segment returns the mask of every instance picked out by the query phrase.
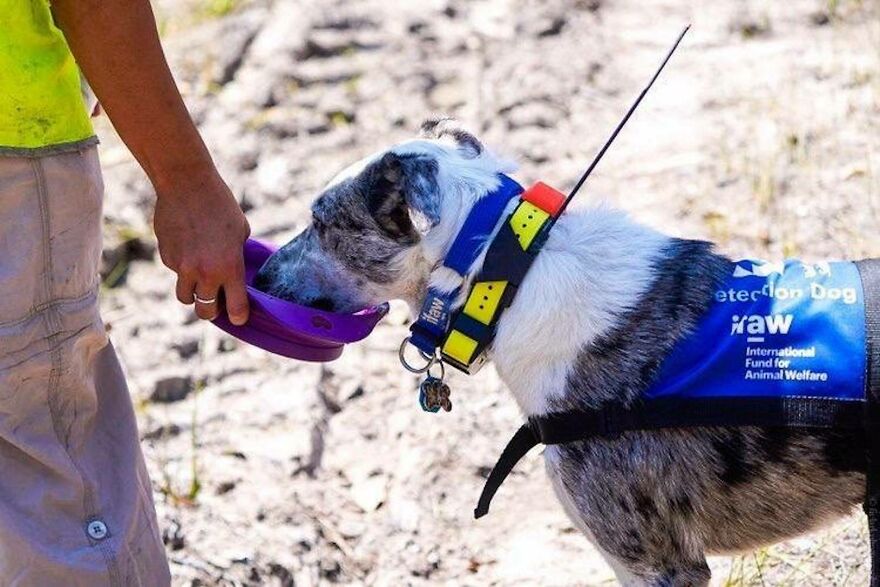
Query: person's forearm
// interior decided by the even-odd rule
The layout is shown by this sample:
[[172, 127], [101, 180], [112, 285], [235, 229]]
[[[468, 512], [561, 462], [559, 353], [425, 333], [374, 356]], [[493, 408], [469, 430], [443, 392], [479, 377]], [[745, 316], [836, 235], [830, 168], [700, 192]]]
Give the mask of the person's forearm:
[[247, 321], [249, 304], [245, 287], [242, 247], [249, 234], [247, 220], [228, 187], [219, 175], [204, 144], [187, 111], [172, 77], [159, 42], [154, 17], [148, 0], [52, 0], [53, 14], [82, 70], [119, 134], [148, 175], [158, 195], [153, 221], [161, 261], [177, 274], [177, 297], [183, 304], [195, 303], [197, 315], [204, 319], [215, 319], [223, 303], [232, 323], [241, 325]]
[[153, 13], [148, 0], [53, 0], [52, 7], [57, 24], [61, 28], [80, 67], [117, 131], [150, 178], [158, 193], [171, 192], [182, 182], [199, 182], [215, 172], [211, 158], [188, 113], [170, 72], [160, 45]]

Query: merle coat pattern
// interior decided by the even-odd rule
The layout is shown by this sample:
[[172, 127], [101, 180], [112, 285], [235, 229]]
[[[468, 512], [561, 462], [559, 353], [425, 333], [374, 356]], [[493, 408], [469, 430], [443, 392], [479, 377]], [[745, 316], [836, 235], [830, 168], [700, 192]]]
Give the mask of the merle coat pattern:
[[[803, 533], [846, 514], [864, 498], [865, 445], [858, 433], [784, 428], [709, 428], [625, 433], [614, 439], [598, 439], [545, 448], [546, 467], [559, 499], [572, 521], [602, 552], [624, 585], [703, 586], [711, 579], [705, 554], [744, 551]], [[710, 302], [715, 288], [733, 268], [732, 261], [714, 252], [708, 243], [670, 238], [634, 223], [618, 212], [600, 207], [565, 213], [498, 326], [491, 358], [526, 416], [579, 407], [597, 407], [610, 400], [632, 402], [651, 382], [658, 367], [677, 340], [690, 331]], [[273, 295], [331, 310], [345, 311], [401, 297], [416, 310], [428, 286], [454, 288], [461, 279], [437, 267], [474, 201], [495, 187], [497, 173], [512, 170], [450, 119], [433, 119], [424, 125], [422, 139], [404, 143], [360, 162], [337, 177], [313, 204], [313, 224], [271, 258], [258, 275], [257, 286]], [[483, 262], [479, 258], [469, 274], [474, 275]]]

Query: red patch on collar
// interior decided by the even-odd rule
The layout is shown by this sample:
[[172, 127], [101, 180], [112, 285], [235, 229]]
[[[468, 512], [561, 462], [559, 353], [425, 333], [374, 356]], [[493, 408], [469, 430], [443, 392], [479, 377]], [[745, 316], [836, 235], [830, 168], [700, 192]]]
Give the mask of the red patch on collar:
[[565, 196], [560, 192], [546, 184], [542, 182], [537, 182], [523, 193], [521, 198], [551, 215], [553, 217], [557, 216], [565, 200]]

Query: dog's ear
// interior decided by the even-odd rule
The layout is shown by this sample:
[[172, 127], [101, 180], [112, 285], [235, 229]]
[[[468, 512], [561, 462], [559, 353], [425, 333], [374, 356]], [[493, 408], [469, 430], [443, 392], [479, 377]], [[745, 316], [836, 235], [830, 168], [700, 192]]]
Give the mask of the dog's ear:
[[389, 237], [406, 244], [414, 244], [430, 228], [440, 222], [440, 196], [436, 180], [437, 166], [436, 160], [430, 157], [410, 155], [399, 155], [389, 152], [371, 166], [369, 190], [367, 196], [368, 210], [378, 225]]
[[424, 138], [439, 139], [446, 137], [453, 139], [458, 147], [467, 156], [473, 158], [477, 157], [483, 152], [484, 148], [481, 142], [471, 133], [464, 128], [459, 121], [451, 117], [444, 116], [430, 118], [423, 122], [420, 128], [419, 135]]

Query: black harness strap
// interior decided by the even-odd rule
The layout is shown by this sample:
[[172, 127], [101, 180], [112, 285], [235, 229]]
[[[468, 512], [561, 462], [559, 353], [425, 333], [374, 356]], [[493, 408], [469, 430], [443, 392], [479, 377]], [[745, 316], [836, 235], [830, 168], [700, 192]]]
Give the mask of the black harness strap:
[[528, 423], [520, 427], [505, 447], [498, 461], [491, 471], [474, 512], [475, 520], [485, 516], [488, 512], [491, 500], [500, 486], [521, 458], [535, 446], [539, 444], [539, 440]]
[[866, 498], [863, 507], [868, 519], [870, 547], [871, 551], [871, 587], [880, 587], [880, 289], [880, 260], [873, 259], [856, 262], [861, 278], [864, 292], [866, 319], [867, 361], [866, 419], [867, 453]]
[[848, 429], [861, 429], [864, 425], [864, 402], [856, 401], [848, 402], [830, 398], [784, 397], [710, 397], [706, 398], [661, 398], [644, 401], [629, 407], [618, 404], [608, 404], [598, 409], [557, 412], [531, 418], [517, 432], [505, 448], [485, 483], [474, 517], [479, 518], [488, 513], [490, 501], [520, 459], [538, 444], [563, 444], [598, 437], [611, 438], [628, 431], [705, 427], [776, 426]]
[[863, 423], [863, 402], [857, 401], [848, 402], [830, 398], [786, 397], [720, 397], [680, 398], [676, 397], [647, 400], [628, 408], [619, 404], [609, 404], [595, 410], [552, 413], [545, 416], [531, 418], [530, 422], [542, 444], [560, 444], [600, 436], [608, 438], [627, 431], [703, 427], [772, 426], [861, 429]]

